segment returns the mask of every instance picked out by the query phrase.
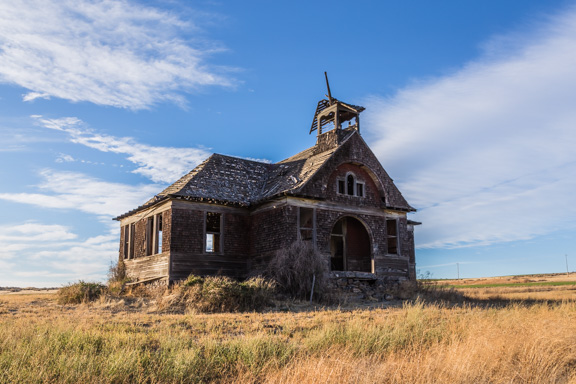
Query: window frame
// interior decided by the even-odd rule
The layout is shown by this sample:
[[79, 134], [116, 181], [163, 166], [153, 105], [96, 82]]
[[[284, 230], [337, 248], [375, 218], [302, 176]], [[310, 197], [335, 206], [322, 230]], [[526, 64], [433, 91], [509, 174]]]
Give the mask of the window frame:
[[[203, 250], [204, 254], [223, 254], [223, 219], [224, 215], [220, 212], [208, 211], [204, 211], [204, 235]], [[208, 230], [208, 216], [212, 214], [219, 216], [218, 231], [212, 231]], [[209, 236], [212, 236], [212, 250], [208, 250], [208, 240]], [[217, 237], [217, 242], [213, 241]], [[217, 243], [217, 249], [215, 246]]]
[[122, 255], [124, 260], [129, 260], [134, 258], [134, 238], [135, 224], [131, 223], [126, 225], [122, 228], [124, 228], [123, 246]]
[[[298, 207], [298, 239], [302, 241], [313, 241], [314, 244], [316, 244], [316, 209], [307, 207]], [[308, 210], [309, 215], [311, 212], [311, 226], [304, 226], [302, 221], [303, 215], [303, 210]], [[310, 231], [311, 237], [304, 238], [303, 233], [305, 231]]]
[[[400, 256], [401, 254], [400, 250], [399, 231], [399, 218], [392, 218], [386, 217], [386, 228], [387, 248], [386, 250], [388, 255], [396, 255]], [[394, 234], [390, 234], [389, 227], [389, 222], [394, 222]], [[394, 242], [394, 245], [391, 244], [391, 238]], [[390, 251], [395, 248], [395, 253]]]
[[[351, 172], [347, 172], [344, 177], [337, 178], [336, 183], [336, 191], [337, 195], [343, 196], [358, 197], [364, 198], [366, 195], [366, 183], [363, 181], [359, 181], [355, 173]], [[350, 185], [350, 176], [352, 179], [352, 185]], [[358, 191], [361, 190], [361, 193]]]

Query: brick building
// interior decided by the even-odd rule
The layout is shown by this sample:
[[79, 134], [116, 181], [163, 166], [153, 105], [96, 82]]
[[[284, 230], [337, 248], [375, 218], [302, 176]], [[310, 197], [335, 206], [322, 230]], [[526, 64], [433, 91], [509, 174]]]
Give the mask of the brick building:
[[413, 229], [418, 223], [408, 220], [407, 213], [415, 211], [406, 201], [361, 136], [359, 116], [364, 108], [342, 102], [330, 96], [318, 103], [310, 133], [317, 133], [316, 145], [278, 163], [270, 164], [215, 154], [173, 184], [141, 206], [116, 218], [121, 223], [120, 242], [120, 259], [124, 261], [129, 275], [138, 281], [158, 281], [171, 282], [186, 278], [191, 273], [202, 275], [221, 274], [241, 278], [258, 271], [275, 252], [298, 240], [310, 241], [329, 260], [333, 277], [375, 280], [390, 279], [394, 280], [415, 279], [415, 258]]

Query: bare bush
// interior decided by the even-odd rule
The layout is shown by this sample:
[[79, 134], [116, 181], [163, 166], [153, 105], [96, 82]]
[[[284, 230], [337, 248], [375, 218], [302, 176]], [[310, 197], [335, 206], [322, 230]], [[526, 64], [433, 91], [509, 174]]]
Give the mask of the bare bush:
[[106, 286], [100, 283], [79, 281], [79, 282], [70, 284], [59, 289], [58, 292], [58, 302], [61, 304], [75, 304], [88, 303], [98, 299], [106, 292]]
[[278, 250], [272, 259], [266, 271], [266, 275], [276, 281], [281, 291], [298, 299], [305, 299], [309, 298], [314, 284], [314, 299], [321, 300], [326, 297], [327, 293], [328, 273], [328, 262], [313, 246], [310, 242], [296, 241], [290, 247]]
[[160, 306], [166, 310], [185, 310], [204, 313], [250, 311], [261, 310], [271, 302], [271, 298], [275, 290], [275, 283], [260, 277], [256, 277], [242, 282], [223, 276], [216, 276], [202, 277], [191, 274], [188, 279], [175, 286], [162, 297]]
[[112, 263], [109, 268], [107, 285], [108, 289], [108, 293], [112, 295], [119, 295], [123, 293], [125, 288], [126, 283], [130, 281], [127, 275], [126, 266], [123, 260], [119, 260], [116, 264]]

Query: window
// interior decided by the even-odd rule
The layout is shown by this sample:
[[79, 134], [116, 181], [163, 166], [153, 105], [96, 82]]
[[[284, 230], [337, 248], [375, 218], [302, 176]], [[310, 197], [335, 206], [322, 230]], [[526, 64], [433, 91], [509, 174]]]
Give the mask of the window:
[[206, 235], [205, 252], [210, 253], [219, 253], [221, 250], [221, 220], [222, 216], [220, 213], [208, 212], [206, 214]]
[[301, 240], [313, 240], [314, 238], [315, 225], [314, 224], [315, 220], [314, 219], [314, 209], [301, 207], [299, 209], [299, 232]]
[[365, 183], [357, 180], [354, 174], [348, 173], [345, 179], [337, 179], [337, 193], [339, 194], [360, 197], [365, 197]]
[[134, 248], [133, 244], [134, 240], [134, 230], [135, 226], [134, 224], [130, 224], [125, 226], [124, 227], [123, 252], [123, 258], [126, 259], [130, 259], [134, 257]]
[[357, 182], [356, 187], [356, 196], [360, 197], [364, 197], [364, 183], [361, 183]]
[[146, 254], [147, 256], [160, 253], [162, 252], [162, 214], [158, 214], [148, 218], [146, 224]]
[[345, 181], [343, 180], [338, 180], [338, 193], [341, 194], [345, 194]]
[[159, 214], [155, 216], [155, 226], [154, 247], [155, 253], [162, 253], [162, 214]]
[[146, 223], [145, 244], [146, 255], [148, 256], [153, 254], [154, 234], [154, 217], [148, 217]]
[[353, 175], [351, 174], [350, 173], [347, 177], [347, 194], [351, 196], [355, 195], [354, 194], [355, 179]]
[[387, 236], [387, 240], [388, 244], [387, 248], [388, 254], [398, 254], [398, 227], [396, 219], [386, 219]]

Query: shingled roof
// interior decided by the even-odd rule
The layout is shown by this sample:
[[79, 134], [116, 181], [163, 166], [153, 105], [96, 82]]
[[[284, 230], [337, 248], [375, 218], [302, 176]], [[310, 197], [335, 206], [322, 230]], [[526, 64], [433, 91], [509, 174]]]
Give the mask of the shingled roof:
[[[199, 201], [244, 207], [248, 207], [281, 195], [298, 195], [304, 186], [338, 149], [341, 145], [319, 152], [317, 145], [309, 148], [291, 157], [274, 164], [260, 162], [218, 154], [212, 155], [187, 174], [139, 207], [114, 219], [119, 220], [169, 198], [178, 198], [193, 201]], [[345, 133], [341, 143], [345, 142], [353, 135], [355, 131]]]

